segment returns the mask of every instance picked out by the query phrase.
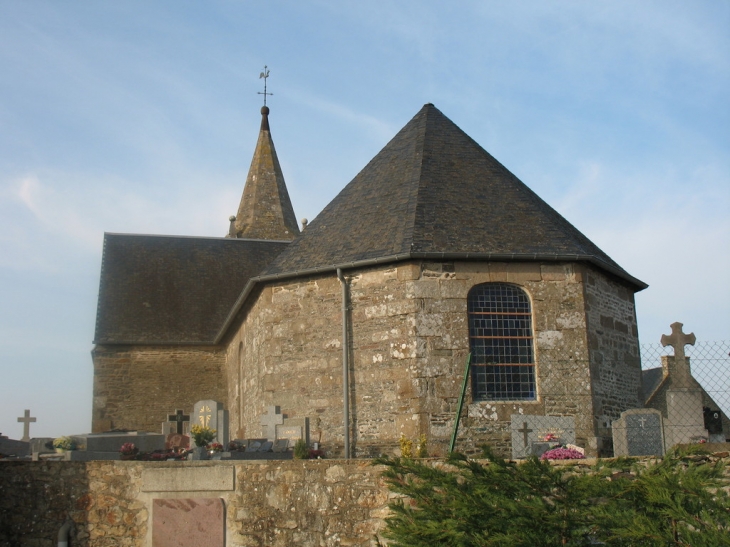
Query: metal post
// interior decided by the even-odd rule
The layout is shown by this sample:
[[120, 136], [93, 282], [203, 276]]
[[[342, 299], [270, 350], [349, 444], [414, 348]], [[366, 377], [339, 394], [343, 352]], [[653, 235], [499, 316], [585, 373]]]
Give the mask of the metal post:
[[469, 353], [467, 357], [463, 380], [462, 387], [458, 403], [458, 405], [453, 432], [450, 444], [449, 453], [454, 451], [460, 420], [467, 384], [470, 368], [471, 353]]
[[347, 310], [347, 283], [341, 269], [337, 268], [337, 276], [342, 285], [342, 348], [343, 352], [342, 361], [343, 393], [344, 449], [345, 455], [345, 459], [350, 459], [350, 433], [349, 426], [350, 422], [349, 411], [349, 344], [348, 333]]

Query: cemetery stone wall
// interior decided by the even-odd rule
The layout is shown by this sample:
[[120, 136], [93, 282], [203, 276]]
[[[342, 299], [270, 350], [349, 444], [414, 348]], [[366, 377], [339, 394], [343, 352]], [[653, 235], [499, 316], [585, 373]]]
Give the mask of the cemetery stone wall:
[[146, 346], [131, 347], [98, 345], [92, 352], [95, 372], [92, 420], [92, 432], [100, 432], [115, 429], [123, 429], [160, 432], [162, 423], [174, 409], [192, 409], [196, 402], [203, 399], [226, 400], [227, 389], [224, 371], [225, 353], [216, 347]]

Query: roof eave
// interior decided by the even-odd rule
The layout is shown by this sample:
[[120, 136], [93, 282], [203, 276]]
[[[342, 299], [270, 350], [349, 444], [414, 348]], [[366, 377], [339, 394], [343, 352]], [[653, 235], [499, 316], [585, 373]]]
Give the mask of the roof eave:
[[589, 255], [564, 254], [518, 253], [450, 252], [410, 252], [396, 254], [378, 258], [344, 262], [325, 266], [294, 271], [263, 275], [251, 278], [245, 286], [214, 340], [213, 345], [220, 343], [256, 285], [268, 282], [337, 271], [338, 269], [347, 270], [377, 265], [417, 259], [438, 260], [495, 261], [537, 261], [560, 262], [587, 262], [631, 284], [638, 292], [647, 288], [647, 284], [597, 257]]

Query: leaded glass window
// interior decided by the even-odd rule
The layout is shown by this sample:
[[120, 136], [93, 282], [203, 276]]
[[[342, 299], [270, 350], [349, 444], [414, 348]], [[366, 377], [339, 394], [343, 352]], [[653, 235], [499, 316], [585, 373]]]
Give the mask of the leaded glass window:
[[488, 283], [473, 287], [468, 296], [468, 309], [472, 371], [472, 385], [474, 400], [528, 400], [536, 398], [535, 373], [530, 301], [526, 293], [518, 287], [504, 283]]

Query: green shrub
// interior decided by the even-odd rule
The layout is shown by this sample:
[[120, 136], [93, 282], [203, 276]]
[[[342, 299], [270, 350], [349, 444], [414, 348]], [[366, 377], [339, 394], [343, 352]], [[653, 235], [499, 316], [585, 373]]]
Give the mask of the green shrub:
[[295, 444], [293, 451], [294, 458], [299, 459], [308, 459], [309, 455], [309, 450], [307, 444], [305, 440], [300, 438]]
[[626, 459], [604, 461], [592, 468], [577, 465], [555, 466], [533, 458], [518, 464], [497, 458], [485, 449], [486, 463], [470, 460], [459, 454], [453, 454], [445, 466], [436, 467], [408, 458], [378, 458], [375, 463], [387, 466], [384, 475], [392, 491], [405, 496], [390, 504], [391, 512], [384, 535], [393, 547], [432, 547], [438, 544], [459, 547], [579, 546], [600, 543], [611, 546], [653, 547], [729, 545], [730, 513], [723, 462], [714, 462], [695, 450], [672, 452], [661, 460], [647, 464]]

